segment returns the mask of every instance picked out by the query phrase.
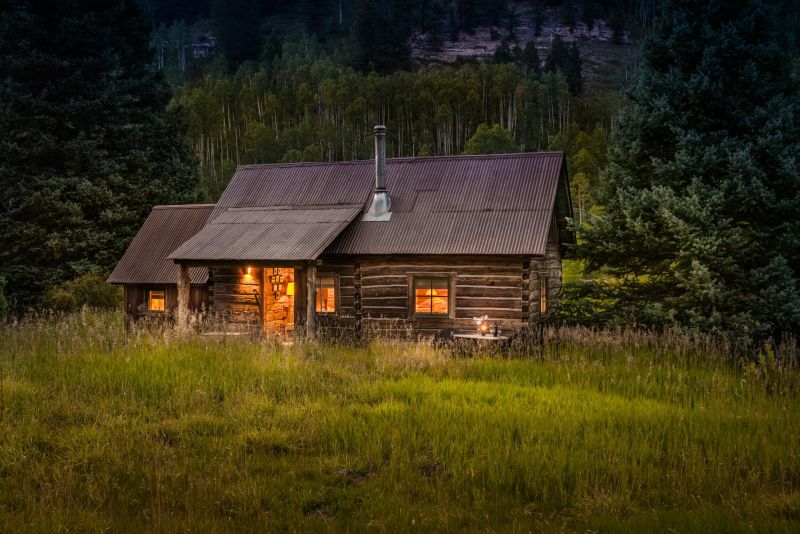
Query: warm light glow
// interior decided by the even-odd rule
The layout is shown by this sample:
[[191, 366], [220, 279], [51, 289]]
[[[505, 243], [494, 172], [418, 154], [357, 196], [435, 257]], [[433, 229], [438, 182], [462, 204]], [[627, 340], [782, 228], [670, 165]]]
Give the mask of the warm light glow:
[[321, 277], [317, 279], [316, 296], [316, 311], [319, 313], [336, 313], [336, 279], [331, 277]]
[[164, 290], [158, 291], [150, 290], [148, 297], [148, 310], [153, 311], [165, 311], [165, 294]]
[[449, 282], [447, 278], [437, 278], [415, 277], [414, 283], [415, 287], [414, 293], [415, 299], [415, 313], [419, 314], [434, 315], [447, 315], [449, 311]]
[[485, 332], [488, 331], [488, 324], [484, 322], [485, 323], [482, 323], [480, 327], [481, 331]]
[[251, 267], [247, 267], [246, 269], [246, 273], [244, 277], [245, 282], [251, 282], [253, 279], [251, 272], [252, 272], [252, 268]]
[[287, 293], [286, 291], [287, 296], [294, 296], [295, 294], [295, 289], [294, 282], [289, 282], [287, 285]]

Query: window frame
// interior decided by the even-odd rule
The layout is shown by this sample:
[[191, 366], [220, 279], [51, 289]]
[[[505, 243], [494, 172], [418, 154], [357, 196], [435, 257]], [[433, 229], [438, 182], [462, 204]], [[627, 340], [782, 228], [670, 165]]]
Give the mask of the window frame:
[[[326, 272], [318, 272], [315, 278], [315, 297], [314, 310], [317, 315], [330, 316], [335, 316], [339, 314], [340, 306], [340, 279], [338, 273]], [[319, 290], [321, 289], [321, 280], [327, 278], [332, 278], [334, 281], [334, 303], [335, 309], [332, 311], [321, 311], [317, 310], [317, 298], [319, 294]]]
[[[455, 319], [455, 308], [456, 272], [408, 272], [408, 310], [410, 319]], [[448, 288], [448, 314], [443, 314], [425, 313], [416, 311], [416, 286], [415, 282], [417, 278], [442, 278], [447, 280]]]
[[[167, 309], [167, 293], [166, 288], [157, 289], [151, 288], [147, 288], [145, 294], [146, 292], [146, 297], [145, 301], [146, 305], [146, 311], [150, 313], [166, 313]], [[154, 309], [151, 307], [152, 295], [153, 292], [161, 293], [163, 302], [163, 309]]]

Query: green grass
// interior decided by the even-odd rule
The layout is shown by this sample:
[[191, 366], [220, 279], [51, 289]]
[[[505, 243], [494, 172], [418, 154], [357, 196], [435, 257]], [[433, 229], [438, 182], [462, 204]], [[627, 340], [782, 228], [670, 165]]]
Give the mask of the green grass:
[[140, 531], [474, 530], [515, 531], [796, 531], [800, 526], [800, 382], [797, 370], [731, 364], [716, 350], [706, 353], [680, 338], [661, 340], [618, 333], [599, 336], [579, 330], [564, 330], [558, 352], [552, 346], [543, 359], [457, 358], [420, 344], [381, 341], [360, 349], [304, 344], [288, 348], [242, 340], [183, 339], [140, 332], [126, 339], [118, 314], [86, 313], [58, 319], [40, 319], [0, 329], [0, 532], [97, 530]]

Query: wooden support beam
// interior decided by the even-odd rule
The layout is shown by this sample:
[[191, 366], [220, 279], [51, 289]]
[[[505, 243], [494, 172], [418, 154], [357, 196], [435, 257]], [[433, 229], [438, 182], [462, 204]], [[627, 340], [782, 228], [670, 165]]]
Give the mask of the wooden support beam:
[[189, 309], [190, 283], [189, 268], [186, 264], [179, 264], [179, 274], [177, 286], [178, 297], [177, 316], [177, 326], [179, 330], [184, 330], [188, 327]]
[[306, 334], [308, 339], [315, 339], [316, 335], [316, 265], [312, 264], [305, 268], [306, 278]]
[[302, 312], [301, 307], [303, 291], [302, 282], [303, 269], [294, 268], [293, 281], [295, 289], [294, 296], [290, 297], [293, 301], [292, 305], [293, 307], [293, 324], [294, 328], [293, 335], [298, 335], [300, 326], [302, 323]]

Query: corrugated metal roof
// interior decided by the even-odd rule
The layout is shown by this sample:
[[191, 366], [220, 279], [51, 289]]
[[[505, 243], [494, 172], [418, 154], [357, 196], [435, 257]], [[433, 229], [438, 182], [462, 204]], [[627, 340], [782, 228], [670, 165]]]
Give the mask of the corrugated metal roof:
[[240, 166], [219, 200], [211, 218], [212, 220], [230, 208], [292, 206], [296, 207], [321, 206], [340, 206], [362, 205], [366, 202], [374, 182], [373, 167], [375, 162], [369, 161], [348, 162], [284, 164]]
[[[167, 257], [172, 250], [201, 230], [215, 205], [200, 205], [155, 206], [109, 277], [108, 282], [116, 284], [178, 284], [179, 267]], [[208, 270], [204, 268], [190, 268], [190, 283], [195, 284], [206, 284], [208, 277]]]
[[398, 159], [387, 161], [387, 187], [392, 203], [392, 218], [384, 222], [354, 222], [326, 250], [326, 254], [485, 254], [544, 255], [560, 179], [564, 176], [564, 154], [559, 152], [477, 156]]
[[389, 224], [355, 222], [326, 250], [326, 254], [437, 254], [441, 255], [456, 254], [539, 255], [544, 254], [548, 235], [542, 228], [549, 228], [552, 215], [551, 210], [530, 210], [526, 211], [514, 211], [394, 213]]
[[218, 215], [198, 233], [169, 255], [170, 259], [185, 261], [295, 261], [316, 259], [338, 234], [361, 213], [362, 205], [351, 206], [308, 206], [300, 207], [278, 206], [267, 208], [231, 208], [223, 212], [217, 211]]
[[[568, 198], [556, 204], [556, 194], [568, 195], [566, 186], [559, 189], [559, 181], [566, 178], [563, 153], [559, 152], [417, 158], [387, 159], [387, 188], [392, 203], [390, 220], [378, 222], [353, 221], [324, 252], [330, 254], [544, 254], [553, 212], [558, 208], [561, 216], [571, 216]], [[214, 222], [231, 217], [232, 210], [253, 207], [304, 209], [318, 205], [368, 207], [374, 183], [374, 160], [351, 162], [240, 166], [209, 219]], [[253, 238], [251, 244], [266, 253], [265, 246]], [[210, 240], [206, 246], [216, 246]]]

